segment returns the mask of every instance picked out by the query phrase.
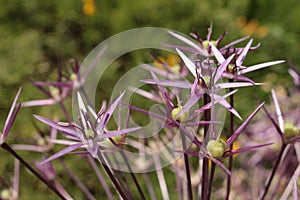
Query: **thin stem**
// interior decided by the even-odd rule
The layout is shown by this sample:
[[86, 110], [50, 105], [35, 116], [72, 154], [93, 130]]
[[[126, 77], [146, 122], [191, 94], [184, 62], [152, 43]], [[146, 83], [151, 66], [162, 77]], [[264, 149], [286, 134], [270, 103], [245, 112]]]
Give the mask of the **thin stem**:
[[50, 189], [58, 196], [62, 199], [65, 199], [63, 195], [50, 183], [41, 175], [33, 168], [18, 154], [6, 143], [5, 142], [1, 144], [2, 145], [0, 146], [12, 155], [18, 160], [34, 175], [44, 183], [48, 186], [49, 190]]
[[72, 199], [72, 197], [70, 195], [60, 183], [60, 182], [55, 179], [53, 183], [54, 183], [54, 184], [58, 191], [59, 190], [60, 191], [62, 195], [65, 195], [63, 196], [67, 199]]
[[[185, 168], [186, 173], [187, 183], [188, 190], [189, 200], [192, 200], [193, 198], [192, 187], [191, 183], [190, 168], [188, 157], [188, 155], [186, 154], [182, 155], [184, 156]], [[186, 150], [186, 143], [185, 134], [181, 132], [182, 142], [183, 149]]]
[[145, 200], [145, 196], [142, 190], [138, 181], [137, 180], [135, 175], [132, 171], [132, 169], [125, 154], [124, 154], [123, 150], [121, 150], [119, 151], [123, 158], [129, 171], [132, 178], [133, 179], [136, 186], [138, 190], [141, 197], [141, 199]]
[[146, 185], [149, 193], [150, 197], [151, 200], [156, 200], [156, 197], [154, 189], [151, 181], [148, 175], [147, 174], [147, 173], [143, 174], [142, 174], [144, 178], [145, 182]]
[[89, 190], [85, 184], [78, 178], [66, 164], [61, 158], [60, 161], [65, 171], [71, 178], [75, 183], [81, 190], [86, 196], [87, 199], [91, 200], [95, 200], [95, 198], [91, 192]]
[[168, 200], [170, 199], [169, 196], [168, 190], [164, 175], [161, 165], [159, 156], [156, 154], [153, 155], [153, 156], [155, 168], [156, 168], [156, 172], [160, 188], [162, 195], [162, 199], [164, 200]]
[[93, 156], [88, 155], [87, 157], [90, 163], [98, 178], [98, 179], [106, 194], [108, 199], [111, 200], [115, 199], [114, 198], [106, 182], [105, 181], [105, 180], [100, 171], [95, 161], [92, 157]]
[[[228, 200], [230, 195], [231, 185], [231, 175], [227, 175], [227, 179], [226, 194], [226, 200]], [[231, 111], [230, 113], [230, 136], [233, 135], [234, 131], [234, 115]], [[231, 173], [232, 172], [233, 160], [233, 155], [229, 156], [229, 160], [228, 169]], [[230, 95], [230, 105], [233, 109], [234, 105], [234, 95]], [[230, 146], [230, 151], [232, 151], [233, 147], [233, 142]], [[232, 92], [233, 90], [233, 88], [229, 88], [229, 92]], [[229, 82], [231, 83], [235, 80], [229, 79]]]
[[[115, 152], [113, 153], [111, 153], [111, 157], [110, 160], [107, 156], [105, 159], [107, 167], [108, 166], [113, 166], [112, 162], [113, 162], [117, 165], [115, 166], [116, 172], [114, 169], [110, 169], [115, 177], [119, 177], [117, 178], [116, 178], [119, 182], [120, 183], [120, 187], [123, 188], [123, 191], [126, 191], [126, 196], [127, 194], [128, 199], [133, 199], [133, 196], [131, 190], [130, 185], [127, 180], [127, 179], [123, 173], [119, 173], [117, 174], [117, 170], [118, 171], [121, 171], [121, 167], [122, 167], [118, 161], [118, 157], [117, 159], [116, 154]], [[113, 141], [112, 138], [111, 141]], [[111, 161], [112, 160], [114, 161]]]
[[284, 151], [287, 146], [286, 144], [283, 144], [280, 151], [274, 164], [270, 175], [266, 183], [266, 185], [262, 194], [260, 200], [264, 200], [264, 199], [267, 194], [270, 187], [275, 174], [279, 166], [281, 160], [283, 156]]
[[127, 196], [126, 195], [122, 189], [119, 183], [116, 178], [115, 178], [113, 173], [112, 173], [110, 169], [107, 165], [105, 159], [104, 161], [104, 157], [103, 157], [101, 152], [100, 151], [99, 149], [98, 152], [98, 158], [103, 167], [107, 174], [110, 178], [117, 191], [118, 191], [120, 195], [124, 200], [128, 200]]
[[[209, 185], [208, 172], [209, 174], [208, 165], [208, 159], [204, 157], [203, 160], [202, 177], [202, 186], [201, 199], [203, 200], [207, 200], [208, 198], [208, 189]], [[210, 119], [210, 110], [208, 109], [204, 111], [204, 119], [205, 121], [209, 121]], [[208, 132], [209, 126], [210, 125], [205, 125], [204, 128], [204, 140], [206, 137]], [[206, 105], [210, 100], [208, 95], [206, 94], [204, 94], [204, 105]]]
[[64, 104], [62, 103], [64, 102], [59, 102], [59, 104], [64, 113], [65, 116], [68, 121], [71, 122], [72, 121], [70, 116]]
[[211, 166], [210, 177], [209, 183], [208, 198], [206, 199], [210, 199], [211, 196], [212, 186], [213, 181], [215, 172], [216, 164], [213, 162], [211, 162]]

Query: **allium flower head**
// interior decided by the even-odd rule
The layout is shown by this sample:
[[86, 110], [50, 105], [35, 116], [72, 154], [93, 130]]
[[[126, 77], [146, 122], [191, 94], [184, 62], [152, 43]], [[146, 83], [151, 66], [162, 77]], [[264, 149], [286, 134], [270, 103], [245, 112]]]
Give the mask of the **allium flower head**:
[[93, 109], [89, 106], [85, 106], [85, 104], [80, 94], [81, 93], [77, 93], [79, 109], [80, 114], [79, 119], [79, 124], [72, 123], [58, 122], [53, 121], [37, 115], [35, 117], [39, 120], [63, 133], [67, 138], [72, 139], [68, 141], [64, 140], [59, 143], [65, 144], [70, 146], [52, 156], [44, 161], [45, 162], [52, 160], [70, 152], [80, 147], [85, 147], [86, 149], [93, 157], [97, 157], [98, 152], [100, 143], [103, 142], [104, 139], [135, 131], [141, 128], [139, 127], [129, 128], [113, 131], [109, 131], [106, 126], [108, 123], [113, 113], [117, 106], [120, 102], [124, 94], [123, 92], [110, 107], [105, 111], [103, 107], [97, 115]]

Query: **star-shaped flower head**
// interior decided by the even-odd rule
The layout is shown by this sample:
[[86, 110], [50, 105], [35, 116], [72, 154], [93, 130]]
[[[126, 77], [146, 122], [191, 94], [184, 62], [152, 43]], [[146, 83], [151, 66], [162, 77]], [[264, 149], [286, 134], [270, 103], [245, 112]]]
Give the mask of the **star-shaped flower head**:
[[[180, 49], [181, 51], [193, 53], [193, 54], [202, 56], [207, 57], [212, 57], [213, 55], [211, 47], [211, 44], [220, 50], [220, 52], [224, 55], [228, 55], [234, 53], [238, 55], [239, 54], [240, 54], [243, 49], [244, 48], [239, 48], [235, 47], [235, 45], [247, 39], [249, 37], [244, 37], [231, 42], [229, 44], [222, 46], [224, 47], [219, 47], [221, 42], [223, 39], [227, 34], [227, 32], [224, 32], [217, 40], [213, 40], [211, 36], [212, 36], [212, 25], [208, 28], [208, 32], [206, 38], [207, 39], [203, 39], [196, 33], [191, 33], [192, 38], [196, 40], [196, 44], [194, 40], [187, 39], [187, 38], [179, 34], [172, 31], [169, 31], [169, 35], [170, 34], [181, 41], [187, 45], [187, 46], [166, 45], [171, 47]], [[259, 43], [258, 45], [254, 47], [250, 47], [249, 51], [250, 50], [256, 50], [260, 45]]]
[[124, 92], [113, 102], [109, 108], [105, 111], [104, 107], [101, 108], [98, 114], [89, 106], [85, 106], [85, 104], [79, 92], [77, 94], [79, 109], [80, 116], [79, 117], [79, 124], [72, 123], [58, 122], [53, 121], [40, 116], [35, 115], [36, 118], [42, 122], [56, 129], [65, 135], [69, 140], [64, 140], [60, 143], [70, 145], [58, 153], [53, 155], [44, 161], [42, 162], [48, 162], [83, 146], [93, 157], [97, 157], [98, 152], [100, 143], [105, 139], [114, 137], [123, 134], [132, 132], [141, 128], [139, 127], [129, 128], [113, 131], [109, 131], [107, 127], [106, 127], [113, 113], [124, 95]]
[[[248, 82], [254, 84], [255, 84], [255, 82], [248, 78], [242, 75], [254, 71], [271, 66], [273, 66], [285, 62], [284, 60], [272, 61], [258, 64], [247, 67], [243, 65], [243, 63], [245, 59], [247, 54], [251, 48], [251, 45], [253, 41], [252, 38], [242, 50], [240, 54], [236, 54], [235, 58], [232, 60], [235, 62], [231, 62], [224, 71], [222, 75], [222, 77], [235, 80]], [[211, 46], [212, 51], [215, 57], [220, 65], [225, 62], [226, 59], [225, 59], [220, 50], [219, 50], [212, 44], [210, 44]]]

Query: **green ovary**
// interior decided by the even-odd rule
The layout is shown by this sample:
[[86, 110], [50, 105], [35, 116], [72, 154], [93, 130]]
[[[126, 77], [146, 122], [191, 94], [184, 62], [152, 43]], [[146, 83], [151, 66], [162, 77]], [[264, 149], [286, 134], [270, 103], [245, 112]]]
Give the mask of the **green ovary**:
[[210, 140], [207, 145], [207, 149], [210, 154], [214, 157], [217, 158], [222, 157], [225, 151], [226, 143], [221, 139], [217, 140]]
[[188, 112], [186, 112], [182, 113], [178, 118], [178, 115], [182, 109], [182, 106], [178, 106], [178, 107], [173, 109], [171, 113], [172, 114], [172, 118], [175, 120], [180, 120], [178, 121], [183, 122], [187, 120], [189, 116], [188, 117]]
[[289, 122], [287, 122], [286, 124], [285, 122], [284, 129], [284, 134], [286, 138], [290, 138], [298, 135], [299, 133], [299, 129], [293, 124]]
[[90, 138], [88, 139], [93, 138], [94, 138], [95, 134], [94, 136], [94, 133], [92, 129], [87, 129], [86, 131], [85, 129], [85, 134], [86, 138]]

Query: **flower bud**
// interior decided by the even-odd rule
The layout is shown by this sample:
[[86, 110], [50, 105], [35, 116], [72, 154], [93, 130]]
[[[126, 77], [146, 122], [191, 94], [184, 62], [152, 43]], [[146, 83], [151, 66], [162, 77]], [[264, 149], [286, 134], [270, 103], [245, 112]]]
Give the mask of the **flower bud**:
[[289, 122], [287, 122], [286, 124], [285, 122], [284, 129], [284, 134], [286, 138], [290, 138], [298, 135], [299, 133], [299, 129], [293, 124]]
[[207, 149], [208, 151], [211, 155], [212, 156], [216, 158], [222, 157], [222, 155], [223, 155], [225, 151], [226, 143], [221, 139], [217, 140], [210, 140], [207, 145]]

